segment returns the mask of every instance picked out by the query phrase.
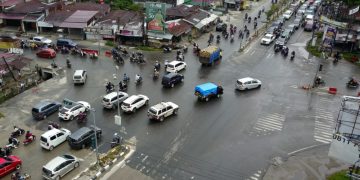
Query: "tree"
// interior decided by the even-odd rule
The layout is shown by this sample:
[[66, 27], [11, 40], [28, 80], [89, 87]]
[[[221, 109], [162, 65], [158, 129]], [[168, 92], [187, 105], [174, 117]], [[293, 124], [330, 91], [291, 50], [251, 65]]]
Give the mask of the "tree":
[[132, 1], [134, 0], [105, 0], [106, 3], [110, 4], [112, 9], [116, 9], [129, 10], [138, 11], [142, 10], [142, 6], [138, 4], [136, 4]]

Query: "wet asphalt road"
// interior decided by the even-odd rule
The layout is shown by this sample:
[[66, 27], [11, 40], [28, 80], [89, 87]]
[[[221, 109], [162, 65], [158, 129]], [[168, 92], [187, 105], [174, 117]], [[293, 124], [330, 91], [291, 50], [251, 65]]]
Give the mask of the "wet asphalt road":
[[[152, 75], [153, 65], [156, 60], [174, 59], [176, 53], [166, 54], [155, 52], [146, 54], [147, 65], [132, 64], [127, 60], [117, 71], [111, 58], [103, 58], [96, 60], [84, 59], [70, 55], [73, 67], [65, 71], [69, 82], [64, 88], [66, 93], [59, 100], [66, 98], [87, 101], [96, 109], [95, 117], [97, 125], [105, 132], [99, 147], [102, 152], [108, 150], [112, 134], [119, 131], [120, 127], [114, 124], [114, 116], [117, 110], [106, 110], [102, 108], [101, 100], [105, 92], [104, 83], [109, 80], [116, 83], [120, 80], [113, 80], [113, 74], [122, 77], [122, 73], [127, 73], [132, 80], [127, 91], [130, 95], [135, 94], [144, 94], [150, 98], [150, 106], [162, 101], [171, 101], [181, 106], [178, 116], [171, 116], [161, 123], [147, 120], [146, 112], [148, 107], [143, 108], [134, 114], [127, 114], [121, 113], [123, 126], [126, 132], [121, 134], [136, 144], [136, 152], [127, 163], [127, 165], [155, 179], [246, 179], [251, 177], [260, 178], [272, 158], [276, 156], [287, 157], [288, 153], [308, 146], [330, 142], [332, 128], [338, 108], [339, 96], [330, 96], [325, 93], [310, 93], [296, 87], [311, 82], [318, 62], [314, 60], [305, 60], [306, 54], [302, 49], [306, 41], [311, 37], [311, 33], [303, 33], [301, 29], [290, 38], [289, 47], [296, 50], [297, 56], [293, 62], [273, 52], [273, 46], [268, 47], [259, 45], [258, 40], [241, 54], [236, 52], [240, 43], [237, 39], [234, 43], [222, 41], [220, 45], [223, 50], [224, 59], [213, 67], [202, 67], [192, 52], [192, 46], [184, 57], [188, 68], [181, 72], [185, 77], [184, 83], [169, 89], [161, 86], [161, 79], [153, 80]], [[330, 63], [325, 63], [323, 77], [329, 84], [341, 86], [344, 79], [354, 73], [356, 69], [346, 63], [340, 62], [336, 67]], [[224, 95], [219, 99], [213, 99], [209, 102], [198, 102], [194, 94], [194, 86], [208, 81], [222, 84], [224, 88]], [[240, 92], [233, 90], [236, 79], [248, 76], [260, 79], [263, 84], [261, 88], [252, 91]], [[72, 73], [74, 69], [84, 69], [88, 71], [88, 80], [84, 86], [75, 86], [71, 83]], [[136, 73], [140, 73], [143, 77], [144, 81], [142, 85], [136, 87], [133, 81]], [[77, 122], [60, 122], [63, 126], [75, 131], [78, 127]], [[65, 67], [65, 59], [64, 55], [58, 55], [55, 61]], [[199, 40], [200, 48], [204, 46], [209, 35], [205, 35]], [[56, 113], [47, 119], [58, 121]], [[37, 125], [39, 129], [44, 129], [46, 122]], [[340, 89], [345, 93], [356, 93], [347, 91]], [[50, 60], [40, 59], [45, 62]]]

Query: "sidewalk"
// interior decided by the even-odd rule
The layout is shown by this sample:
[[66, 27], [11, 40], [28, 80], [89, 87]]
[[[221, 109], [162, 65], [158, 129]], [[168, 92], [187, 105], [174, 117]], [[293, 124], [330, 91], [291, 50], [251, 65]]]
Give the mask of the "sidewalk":
[[335, 159], [331, 158], [327, 156], [329, 147], [329, 145], [322, 145], [309, 150], [308, 150], [294, 154], [287, 159], [283, 163], [281, 159], [277, 161], [278, 164], [274, 163], [269, 167], [266, 173], [263, 178], [263, 180], [323, 180], [331, 174], [340, 170], [346, 169], [350, 166]]

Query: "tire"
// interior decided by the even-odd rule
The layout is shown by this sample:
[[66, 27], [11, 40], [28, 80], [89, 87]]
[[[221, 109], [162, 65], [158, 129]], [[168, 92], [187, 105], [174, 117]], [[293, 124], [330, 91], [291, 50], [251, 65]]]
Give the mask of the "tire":
[[174, 87], [174, 83], [172, 83], [171, 86], [172, 89]]
[[175, 109], [173, 112], [174, 115], [177, 115], [178, 113], [178, 109]]
[[134, 107], [132, 111], [132, 113], [135, 113], [136, 112], [136, 108]]
[[79, 166], [79, 162], [77, 162], [74, 164], [74, 168], [80, 167]]
[[53, 146], [50, 146], [49, 150], [51, 151], [55, 148]]
[[261, 88], [261, 85], [258, 85], [257, 88]]
[[149, 104], [149, 100], [146, 100], [145, 105], [147, 106]]
[[164, 116], [161, 116], [159, 120], [161, 121], [159, 122], [163, 122], [164, 120]]
[[20, 164], [16, 166], [16, 170], [20, 170], [21, 169], [21, 165]]
[[71, 121], [74, 120], [74, 116], [70, 116], [70, 118], [69, 118]]

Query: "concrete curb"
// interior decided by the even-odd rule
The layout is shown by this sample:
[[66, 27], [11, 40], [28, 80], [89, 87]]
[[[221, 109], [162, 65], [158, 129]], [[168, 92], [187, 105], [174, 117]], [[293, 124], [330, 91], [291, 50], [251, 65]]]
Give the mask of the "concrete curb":
[[[93, 177], [89, 178], [93, 180], [97, 179], [103, 174], [111, 169], [114, 164], [121, 158], [114, 158], [109, 164], [104, 167], [103, 167], [98, 171], [96, 173]], [[125, 159], [126, 160], [132, 155], [135, 150], [126, 146], [126, 149], [130, 151], [124, 156], [124, 157], [120, 163], [125, 163]], [[81, 172], [75, 177], [72, 179], [75, 180], [80, 179], [83, 174], [84, 174], [91, 170], [88, 168], [85, 169], [85, 170]], [[120, 157], [124, 155], [126, 153], [122, 152], [120, 153]], [[89, 165], [92, 166], [96, 165], [96, 162], [94, 162]]]

